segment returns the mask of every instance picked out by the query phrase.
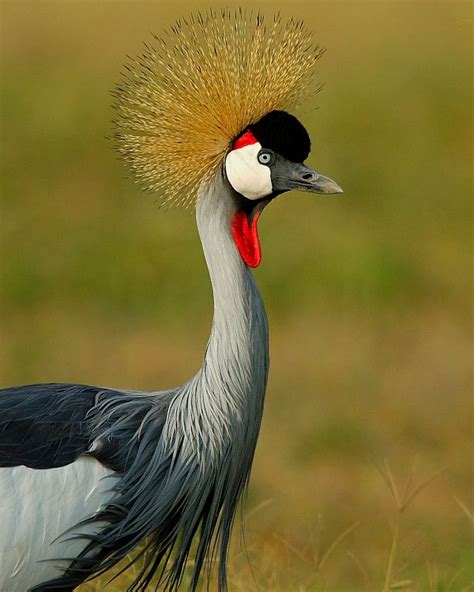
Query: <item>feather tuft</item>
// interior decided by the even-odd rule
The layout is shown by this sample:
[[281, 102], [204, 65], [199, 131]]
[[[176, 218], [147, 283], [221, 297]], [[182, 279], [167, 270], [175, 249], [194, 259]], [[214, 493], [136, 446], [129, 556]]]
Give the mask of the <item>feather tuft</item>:
[[320, 91], [321, 85], [315, 84], [315, 64], [324, 51], [314, 42], [312, 34], [299, 20], [284, 21], [279, 14], [267, 19], [263, 13], [236, 9], [209, 10], [179, 20], [160, 36], [154, 34], [152, 42], [144, 44], [143, 52], [136, 57], [129, 57], [123, 68], [120, 81], [114, 89], [116, 116], [113, 123], [115, 144], [120, 154], [144, 189], [158, 192], [162, 203], [190, 206], [194, 204], [198, 187], [203, 180], [212, 177], [221, 164], [233, 140], [246, 128], [273, 110], [298, 107], [308, 93]]

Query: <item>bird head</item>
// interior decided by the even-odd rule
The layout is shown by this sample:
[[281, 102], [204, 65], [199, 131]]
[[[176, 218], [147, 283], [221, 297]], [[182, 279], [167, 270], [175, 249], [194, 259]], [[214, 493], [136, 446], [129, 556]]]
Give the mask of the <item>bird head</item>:
[[261, 260], [261, 252], [257, 229], [257, 222], [264, 207], [275, 197], [286, 191], [295, 190], [324, 194], [342, 193], [342, 189], [336, 182], [303, 164], [309, 154], [311, 145], [309, 134], [296, 117], [284, 111], [276, 110], [267, 114], [256, 123], [250, 126], [234, 141], [225, 161], [225, 173], [228, 181], [232, 187], [242, 198], [232, 220], [232, 231], [236, 244], [243, 259], [251, 267], [257, 267]]
[[316, 63], [325, 51], [314, 42], [312, 33], [297, 19], [283, 20], [280, 15], [269, 17], [240, 9], [209, 10], [180, 20], [162, 35], [154, 35], [153, 41], [145, 44], [143, 53], [129, 60], [113, 93], [116, 99], [115, 139], [118, 150], [144, 188], [158, 193], [164, 204], [193, 205], [199, 188], [218, 174], [223, 174], [239, 199], [230, 225], [242, 259], [253, 268], [261, 262], [256, 223], [262, 210], [277, 195], [292, 189], [320, 193], [339, 193], [343, 190], [333, 181], [303, 164], [310, 151], [309, 135], [301, 123], [287, 111], [298, 107], [304, 99], [320, 90], [321, 84], [316, 82]]

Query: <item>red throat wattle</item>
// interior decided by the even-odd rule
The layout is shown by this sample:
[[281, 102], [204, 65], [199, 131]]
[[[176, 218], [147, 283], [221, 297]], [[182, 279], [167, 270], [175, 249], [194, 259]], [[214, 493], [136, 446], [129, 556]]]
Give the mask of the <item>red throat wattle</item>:
[[[249, 217], [244, 210], [238, 210], [233, 216], [231, 224], [231, 228], [235, 243], [244, 262], [251, 268], [255, 268], [261, 263], [261, 251], [257, 228], [257, 224], [261, 210], [255, 211], [251, 217], [251, 221], [249, 223]], [[257, 139], [249, 129], [233, 143], [232, 150], [237, 150], [256, 143]]]
[[257, 223], [260, 216], [260, 211], [255, 212], [250, 223], [247, 214], [244, 210], [238, 210], [233, 216], [231, 224], [231, 228], [235, 243], [244, 262], [251, 268], [255, 268], [261, 263], [261, 251], [257, 227]]

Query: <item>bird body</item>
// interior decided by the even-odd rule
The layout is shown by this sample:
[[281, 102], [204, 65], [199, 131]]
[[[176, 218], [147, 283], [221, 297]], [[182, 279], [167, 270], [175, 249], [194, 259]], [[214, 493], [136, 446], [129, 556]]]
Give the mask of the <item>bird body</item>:
[[[172, 50], [158, 37], [162, 54], [151, 47], [127, 69], [123, 83], [117, 89], [117, 141], [121, 154], [148, 188], [161, 191], [166, 202], [177, 202], [186, 188], [189, 204], [196, 200], [197, 225], [213, 290], [214, 311], [211, 332], [200, 370], [186, 383], [168, 391], [138, 392], [81, 385], [53, 384], [14, 387], [0, 392], [0, 475], [1, 509], [10, 515], [0, 548], [6, 557], [0, 579], [1, 591], [70, 591], [87, 578], [102, 573], [133, 552], [143, 565], [130, 589], [144, 591], [155, 575], [167, 590], [175, 590], [182, 581], [187, 559], [193, 556], [190, 590], [195, 590], [206, 561], [218, 558], [218, 590], [226, 590], [227, 553], [237, 505], [248, 482], [262, 417], [268, 373], [268, 328], [264, 306], [250, 269], [261, 262], [257, 223], [264, 208], [278, 195], [293, 188], [318, 193], [340, 193], [339, 185], [303, 164], [310, 150], [309, 136], [298, 119], [276, 108], [282, 101], [300, 96], [303, 77], [310, 71], [321, 52], [309, 43], [301, 24], [274, 19], [268, 31], [260, 14], [255, 21], [239, 12], [223, 11], [220, 17], [211, 12], [185, 23], [188, 35]], [[251, 91], [266, 83], [252, 100], [241, 94], [244, 82]], [[280, 77], [267, 74], [272, 63]], [[188, 103], [183, 79], [188, 72]], [[172, 32], [182, 34], [182, 22]], [[15, 519], [23, 526], [15, 531]]]
[[[88, 544], [86, 525], [81, 528], [84, 539], [70, 541], [71, 532], [63, 533], [91, 515], [95, 516], [94, 531], [106, 522], [112, 507], [134, 508], [134, 513], [116, 511], [114, 527], [108, 535], [114, 550], [129, 550], [129, 537], [140, 541], [155, 531], [160, 533], [159, 545], [172, 545], [180, 531], [187, 543], [175, 560], [176, 577], [180, 577], [194, 534], [200, 524], [212, 524], [213, 528], [200, 534], [202, 563], [216, 527], [225, 543], [222, 553], [226, 553], [237, 501], [248, 480], [260, 426], [268, 371], [268, 331], [265, 309], [251, 273], [235, 248], [230, 225], [239, 198], [220, 173], [214, 181], [203, 186], [197, 202], [197, 223], [213, 288], [214, 312], [212, 328], [202, 367], [190, 381], [174, 390], [151, 393], [116, 391], [78, 385], [38, 385], [6, 390], [0, 400], [6, 410], [0, 423], [5, 427], [0, 445], [9, 438], [8, 425], [29, 433], [35, 458], [13, 459], [38, 467], [64, 453], [65, 443], [61, 435], [73, 416], [82, 436], [81, 447], [72, 451], [74, 462], [59, 468], [37, 469], [18, 466], [1, 471], [22, 471], [12, 489], [8, 476], [1, 472], [3, 492], [11, 507], [11, 520], [25, 514], [19, 503], [37, 520], [36, 529], [43, 534], [42, 541], [59, 541], [52, 545], [28, 546], [28, 533], [10, 529], [27, 544], [6, 541], [5, 555], [12, 558], [0, 577], [0, 590], [25, 590], [45, 582], [60, 579], [67, 559], [80, 556]], [[20, 565], [10, 545], [20, 548], [26, 558]], [[82, 574], [70, 575], [68, 585], [77, 585], [82, 579]], [[23, 416], [11, 401], [16, 398], [24, 408]], [[37, 560], [57, 559], [43, 563], [40, 570], [33, 567]], [[93, 544], [88, 548], [89, 558], [97, 554]], [[176, 505], [181, 507], [180, 515], [172, 515]], [[47, 511], [37, 506], [47, 500]], [[141, 514], [140, 524], [135, 524], [137, 511]], [[165, 542], [163, 533], [175, 533]], [[77, 503], [77, 499], [88, 501], [87, 505]], [[50, 425], [44, 432], [46, 416]], [[20, 427], [21, 417], [27, 425]], [[61, 464], [70, 458], [58, 459]]]
[[2, 531], [11, 534], [0, 539], [0, 590], [7, 592], [24, 592], [35, 585], [62, 575], [58, 565], [64, 568], [64, 560], [58, 562], [58, 558], [76, 557], [85, 547], [85, 541], [79, 539], [69, 540], [67, 531], [85, 517], [96, 513], [111, 497], [110, 490], [115, 473], [93, 458], [80, 457], [72, 463], [61, 467], [39, 470], [20, 465], [1, 469], [0, 488], [0, 510], [2, 518]]

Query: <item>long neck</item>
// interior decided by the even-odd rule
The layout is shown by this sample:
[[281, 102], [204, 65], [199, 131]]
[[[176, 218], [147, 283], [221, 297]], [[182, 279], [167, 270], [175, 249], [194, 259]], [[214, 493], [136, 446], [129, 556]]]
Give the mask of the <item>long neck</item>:
[[214, 466], [230, 454], [234, 459], [228, 467], [245, 466], [242, 475], [248, 475], [252, 461], [261, 421], [268, 370], [268, 332], [266, 316], [262, 301], [250, 271], [241, 259], [231, 234], [231, 220], [238, 206], [238, 197], [219, 173], [214, 179], [200, 188], [197, 205], [197, 224], [212, 285], [214, 301], [214, 314], [211, 332], [202, 367], [190, 381], [178, 389], [167, 413], [167, 420], [163, 429], [163, 441], [170, 454], [175, 454], [177, 441], [182, 442], [180, 456], [203, 467]]
[[230, 190], [219, 174], [213, 182], [201, 188], [198, 199], [196, 215], [198, 229], [212, 285], [214, 305], [213, 329], [211, 339], [216, 338], [221, 331], [225, 332], [230, 329], [229, 324], [234, 322], [234, 315], [237, 315], [236, 321], [241, 320], [243, 315], [247, 312], [249, 286], [252, 281], [251, 276], [247, 267], [242, 260], [235, 246], [230, 229], [230, 221], [235, 208]]
[[197, 224], [212, 284], [214, 303], [213, 325], [200, 376], [201, 390], [208, 397], [208, 402], [221, 410], [226, 422], [230, 422], [229, 413], [239, 425], [242, 421], [249, 429], [248, 422], [259, 422], [255, 427], [258, 433], [268, 371], [268, 334], [267, 321], [263, 303], [250, 271], [243, 261], [235, 245], [231, 231], [231, 219], [238, 206], [237, 196], [222, 175], [218, 174], [212, 181], [201, 188], [197, 205]]

